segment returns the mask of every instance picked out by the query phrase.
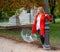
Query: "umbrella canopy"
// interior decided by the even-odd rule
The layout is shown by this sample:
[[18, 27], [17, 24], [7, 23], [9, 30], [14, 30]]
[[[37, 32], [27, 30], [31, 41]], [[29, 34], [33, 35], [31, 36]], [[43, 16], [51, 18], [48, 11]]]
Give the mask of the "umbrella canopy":
[[35, 34], [32, 35], [31, 30], [29, 29], [22, 29], [21, 33], [21, 37], [22, 37], [24, 41], [28, 42], [32, 42], [37, 40], [37, 35]]

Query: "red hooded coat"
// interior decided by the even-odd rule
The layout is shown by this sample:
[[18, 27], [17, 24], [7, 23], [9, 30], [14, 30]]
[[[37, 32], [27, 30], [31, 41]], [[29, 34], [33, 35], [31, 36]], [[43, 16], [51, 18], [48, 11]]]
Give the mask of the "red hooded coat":
[[[47, 18], [49, 22], [51, 20], [50, 16], [47, 14], [42, 14], [40, 21], [40, 35], [43, 36], [44, 36], [45, 32], [44, 28], [45, 26], [45, 19]], [[35, 34], [37, 32], [36, 27], [37, 22], [37, 18], [39, 14], [35, 16], [34, 25], [33, 23], [32, 30], [32, 34]]]

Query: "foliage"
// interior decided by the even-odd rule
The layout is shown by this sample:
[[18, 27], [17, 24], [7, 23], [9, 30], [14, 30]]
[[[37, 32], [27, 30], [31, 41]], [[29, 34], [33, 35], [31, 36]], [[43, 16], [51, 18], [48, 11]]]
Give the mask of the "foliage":
[[[16, 10], [22, 7], [26, 8], [27, 9], [33, 8], [33, 6], [38, 6], [42, 5], [43, 6], [44, 5], [42, 1], [43, 0], [0, 0], [0, 13], [5, 12], [6, 12], [8, 16], [13, 16], [11, 15], [15, 14]], [[41, 3], [42, 3], [42, 4], [41, 5]]]
[[[0, 13], [5, 12], [3, 13], [7, 13], [8, 17], [13, 15], [14, 13], [15, 15], [16, 10], [22, 7], [26, 8], [27, 9], [34, 8], [34, 6], [38, 6], [36, 7], [41, 6], [45, 7], [45, 5], [44, 0], [0, 0]], [[59, 7], [60, 3], [60, 0], [56, 0], [56, 5], [54, 13], [56, 15], [60, 15], [60, 11], [59, 13], [60, 9], [60, 5]], [[53, 5], [52, 2], [54, 0], [49, 0], [51, 1], [50, 5], [52, 6]], [[0, 17], [1, 17], [1, 16], [0, 15]]]
[[57, 0], [56, 2], [56, 6], [54, 12], [55, 15], [58, 16], [60, 15], [60, 0]]
[[59, 13], [60, 9], [60, 0], [49, 0], [49, 4], [50, 8], [52, 11], [49, 11], [52, 13], [53, 11], [55, 16], [56, 16], [60, 15], [60, 11]]

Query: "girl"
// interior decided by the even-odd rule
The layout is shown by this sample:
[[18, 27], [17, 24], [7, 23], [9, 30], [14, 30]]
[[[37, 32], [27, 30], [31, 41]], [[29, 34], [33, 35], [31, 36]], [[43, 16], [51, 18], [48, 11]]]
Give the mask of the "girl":
[[48, 21], [51, 21], [51, 19], [49, 15], [47, 14], [45, 14], [45, 12], [43, 8], [44, 7], [38, 7], [37, 12], [35, 18], [34, 23], [32, 27], [32, 34], [36, 33], [37, 31], [39, 35], [42, 43], [42, 45], [44, 45], [44, 41], [45, 37], [44, 39], [45, 32], [44, 28], [45, 30], [45, 20], [47, 17]]

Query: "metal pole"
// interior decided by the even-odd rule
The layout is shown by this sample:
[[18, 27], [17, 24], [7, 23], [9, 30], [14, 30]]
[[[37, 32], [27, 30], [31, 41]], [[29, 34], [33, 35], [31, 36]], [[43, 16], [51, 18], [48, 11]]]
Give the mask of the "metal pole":
[[29, 13], [29, 18], [30, 16], [29, 20], [30, 24], [31, 24], [31, 9], [29, 9], [28, 8], [27, 13]]
[[49, 6], [48, 0], [45, 0], [45, 12], [48, 13], [48, 4]]
[[[50, 45], [49, 36], [49, 31], [50, 27], [49, 29], [49, 23], [47, 18], [45, 21], [45, 38], [44, 45], [46, 49], [50, 49]], [[45, 11], [48, 15], [48, 4], [49, 6], [48, 0], [45, 0]]]

